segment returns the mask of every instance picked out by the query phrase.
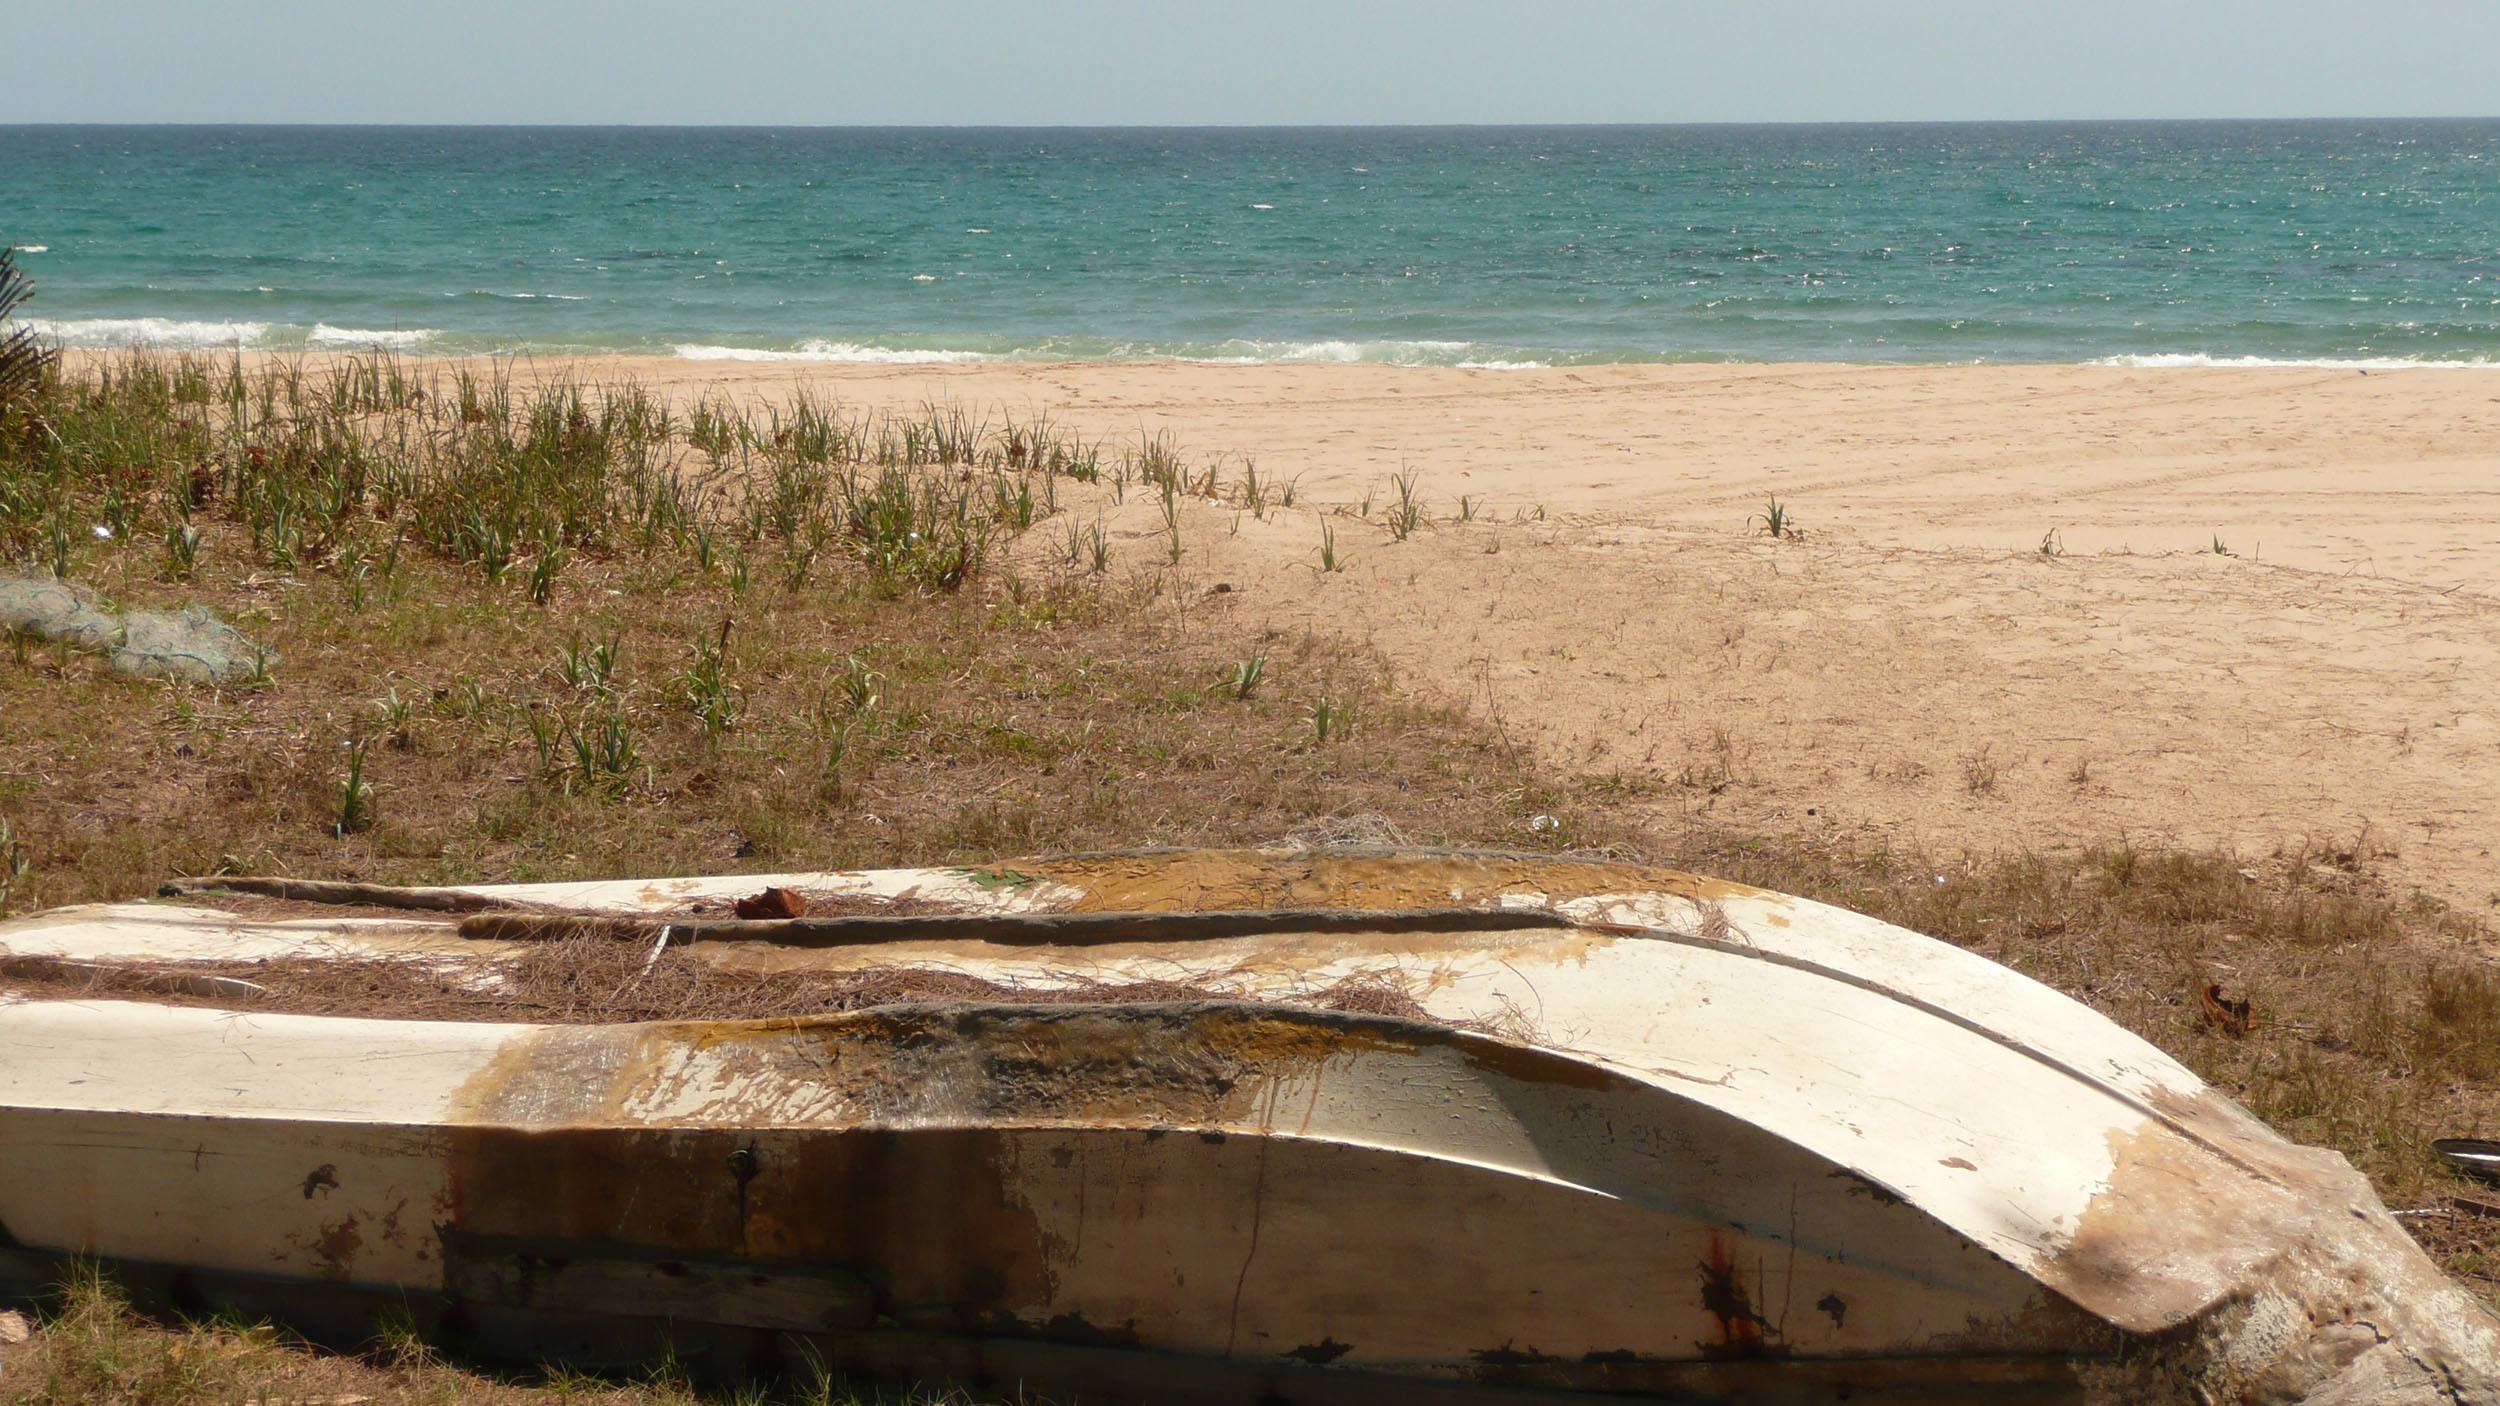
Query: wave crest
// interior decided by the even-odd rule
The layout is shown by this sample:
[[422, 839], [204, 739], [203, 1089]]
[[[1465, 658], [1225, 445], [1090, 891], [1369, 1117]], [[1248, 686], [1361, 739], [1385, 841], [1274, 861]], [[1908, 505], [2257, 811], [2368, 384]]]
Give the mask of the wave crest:
[[795, 349], [779, 350], [703, 344], [681, 344], [674, 347], [674, 354], [682, 359], [768, 362], [794, 361], [879, 364], [945, 364], [993, 360], [987, 353], [961, 350], [894, 348], [809, 338]]
[[1230, 364], [1301, 363], [1374, 364], [1397, 366], [1500, 370], [1548, 369], [1551, 362], [1517, 354], [1515, 350], [1462, 341], [1408, 339], [1402, 340], [1358, 341], [1333, 339], [1297, 342], [1234, 339], [1216, 345], [1204, 353], [1182, 351], [1183, 358]]
[[2278, 368], [2348, 370], [2469, 369], [2478, 370], [2500, 370], [2500, 360], [2480, 359], [2421, 359], [2397, 357], [2323, 358], [2279, 358], [2256, 356], [2220, 356], [2204, 353], [2154, 353], [2110, 356], [2093, 359], [2092, 365], [2153, 369], [2184, 368]]
[[441, 335], [434, 329], [403, 329], [381, 330], [338, 327], [327, 324], [317, 324], [306, 336], [306, 343], [311, 346], [364, 348], [369, 347], [404, 349], [424, 344]]
[[250, 348], [264, 345], [273, 324], [263, 321], [196, 321], [151, 317], [52, 320], [37, 318], [26, 319], [23, 324], [42, 337], [73, 348], [107, 348], [138, 346], [180, 348]]

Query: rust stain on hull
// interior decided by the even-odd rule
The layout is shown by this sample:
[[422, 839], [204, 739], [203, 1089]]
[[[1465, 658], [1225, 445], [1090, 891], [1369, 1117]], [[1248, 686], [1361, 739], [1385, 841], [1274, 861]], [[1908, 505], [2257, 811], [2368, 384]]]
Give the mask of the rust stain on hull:
[[1552, 903], [1608, 894], [1662, 892], [1702, 901], [1761, 896], [1766, 891], [1693, 874], [1641, 865], [1522, 856], [1326, 851], [1201, 850], [1160, 854], [1131, 854], [1018, 860], [1009, 868], [1083, 891], [1068, 912], [1301, 907], [1368, 908], [1427, 908], [1451, 904], [1490, 905], [1511, 897]]
[[668, 1123], [749, 1126], [804, 1114], [817, 1126], [857, 1126], [947, 1115], [969, 1120], [1058, 1121], [1092, 1125], [1221, 1127], [1244, 1124], [1262, 1092], [1279, 1080], [1307, 1078], [1337, 1059], [1453, 1049], [1473, 1068], [1525, 1083], [1574, 1090], [1629, 1093], [1641, 1085], [1600, 1065], [1437, 1025], [1246, 1003], [1211, 1002], [1173, 1005], [895, 1007], [824, 1017], [651, 1025], [614, 1038], [597, 1027], [552, 1027], [517, 1041], [460, 1089], [453, 1102], [463, 1123], [553, 1127], [643, 1120], [660, 1107]]
[[1699, 1265], [1701, 1303], [1718, 1327], [1715, 1339], [1696, 1345], [1705, 1357], [1750, 1359], [1773, 1355], [1782, 1351], [1777, 1342], [1781, 1330], [1758, 1310], [1722, 1235], [1714, 1230], [1709, 1237], [1708, 1252]]
[[[464, 1106], [491, 1123], [454, 1133], [448, 1230], [560, 1263], [585, 1257], [737, 1263], [770, 1275], [839, 1274], [862, 1284], [878, 1318], [916, 1331], [1379, 1369], [1364, 1357], [1464, 1363], [1475, 1327], [1509, 1325], [1517, 1343], [1570, 1343], [1584, 1311], [1610, 1318], [1609, 1339], [1555, 1356], [1522, 1345], [1473, 1359], [1486, 1381], [1665, 1381], [1701, 1362], [1780, 1357], [1790, 1342], [1759, 1307], [1763, 1231], [1727, 1230], [1677, 1203], [1645, 1207], [1505, 1166], [1417, 1155], [1416, 1150], [1300, 1140], [1324, 1082], [1360, 1076], [1362, 1090], [1394, 1088], [1410, 1060], [1430, 1091], [1414, 1116], [1433, 1122], [1485, 1116], [1529, 1098], [1641, 1108], [1661, 1097], [1652, 1087], [1580, 1060], [1414, 1022], [1226, 1003], [1173, 1006], [892, 1008], [828, 1018], [656, 1027], [533, 1045], [527, 1078], [501, 1062], [464, 1090]], [[1803, 1284], [1793, 1248], [1779, 1282], [1802, 1303], [1845, 1287], [1852, 1302], [1884, 1303], [1886, 1282], [2011, 1314], [2028, 1289], [2002, 1266], [1957, 1267], [1963, 1284], [1852, 1262], [1924, 1219], [1896, 1202], [1853, 1216]], [[2082, 1358], [2110, 1347], [2101, 1325], [2067, 1311], [2041, 1319], [2023, 1350]], [[1871, 1347], [1901, 1328], [1836, 1314], [1814, 1319]], [[1711, 1158], [1737, 1145], [1722, 1137], [1661, 1145], [1659, 1156]], [[1597, 1145], [1555, 1141], [1546, 1156], [1595, 1157]], [[1567, 1223], [1580, 1252], [1564, 1253], [1550, 1228]], [[1919, 1350], [1949, 1357], [1971, 1349], [1937, 1339]], [[1702, 1282], [1671, 1269], [1699, 1262]]]
[[992, 1130], [862, 1131], [835, 1136], [729, 1130], [564, 1129], [544, 1131], [473, 1129], [453, 1138], [451, 1225], [462, 1233], [579, 1252], [605, 1250], [858, 1272], [888, 1315], [910, 1326], [973, 1333], [1052, 1299], [1047, 1244], [1032, 1210], [1017, 1200], [1012, 1138]]
[[[1759, 1308], [1759, 1271], [1737, 1271], [1766, 1249], [1723, 1228], [1469, 1165], [1415, 1159], [1394, 1151], [1268, 1138], [1143, 1137], [1124, 1129], [860, 1130], [838, 1133], [583, 1129], [529, 1133], [480, 1131], [459, 1140], [450, 1231], [465, 1244], [491, 1243], [541, 1264], [731, 1262], [763, 1278], [830, 1277], [863, 1286], [862, 1320], [983, 1341], [1012, 1339], [1380, 1370], [1391, 1363], [1437, 1362], [1493, 1380], [1630, 1381], [1715, 1362], [1733, 1366], [1784, 1355], [1787, 1344]], [[2092, 1357], [2112, 1346], [2097, 1324], [2053, 1314], [2018, 1349], [2049, 1359]], [[1884, 1274], [1810, 1254], [1812, 1282], [1845, 1278], [1852, 1294], [1880, 1306]], [[1925, 1346], [1933, 1380], [1955, 1380], [1958, 1356], [2003, 1357], [1939, 1341]], [[1718, 1266], [1699, 1284], [1672, 1265]], [[631, 1316], [638, 1306], [621, 1298], [604, 1308]], [[1896, 1291], [1925, 1292], [1915, 1280], [1894, 1280]]]

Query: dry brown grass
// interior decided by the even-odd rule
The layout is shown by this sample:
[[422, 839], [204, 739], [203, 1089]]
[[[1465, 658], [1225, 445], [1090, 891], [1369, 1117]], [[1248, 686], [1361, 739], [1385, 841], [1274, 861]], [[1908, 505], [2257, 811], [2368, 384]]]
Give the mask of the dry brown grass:
[[[138, 1316], [111, 1283], [90, 1270], [76, 1273], [44, 1307], [43, 1326], [26, 1345], [0, 1347], [0, 1406], [196, 1406], [200, 1403], [246, 1403], [250, 1406], [640, 1406], [690, 1406], [722, 1396], [702, 1391], [667, 1369], [632, 1380], [593, 1377], [557, 1368], [517, 1375], [489, 1375], [446, 1364], [411, 1333], [386, 1329], [359, 1354], [319, 1350], [268, 1326], [216, 1321], [163, 1324]], [[881, 1395], [821, 1377], [740, 1392], [728, 1399], [757, 1406], [969, 1406], [971, 1399], [956, 1393], [921, 1391]]]
[[[213, 557], [180, 589], [152, 579], [145, 559], [99, 562], [102, 587], [125, 603], [207, 602], [281, 656], [266, 687], [192, 691], [131, 682], [88, 655], [37, 645], [16, 665], [0, 656], [0, 699], [14, 742], [0, 757], [0, 806], [30, 864], [10, 895], [15, 910], [147, 893], [166, 875], [245, 871], [430, 883], [957, 861], [1046, 848], [1254, 841], [1336, 813], [1416, 813], [1418, 839], [1524, 839], [1533, 796], [1459, 720], [1401, 704], [1367, 656], [1312, 638], [1264, 640], [1265, 685], [1241, 697], [1224, 680], [1240, 656], [1220, 601], [1160, 598], [1151, 583], [1086, 586], [985, 579], [956, 596], [891, 598], [837, 578], [796, 592], [621, 564], [587, 563], [551, 606], [534, 608], [446, 566], [404, 561], [399, 599], [349, 611], [336, 583], [317, 576], [281, 580]], [[532, 722], [584, 706], [563, 665], [578, 640], [617, 642], [611, 695], [636, 761], [615, 787], [591, 786], [539, 750]], [[736, 617], [724, 670], [743, 703], [737, 723], [715, 736], [673, 696], [670, 682], [725, 614]], [[336, 827], [351, 741], [363, 739], [369, 821], [342, 836]], [[1307, 717], [1319, 697], [1355, 722], [1317, 744]]]

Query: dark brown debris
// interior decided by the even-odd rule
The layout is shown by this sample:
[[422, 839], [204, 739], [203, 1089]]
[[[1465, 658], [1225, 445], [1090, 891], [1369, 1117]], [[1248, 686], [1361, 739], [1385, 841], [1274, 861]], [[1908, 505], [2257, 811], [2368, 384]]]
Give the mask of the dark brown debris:
[[2228, 999], [2219, 984], [2207, 984], [2200, 993], [2199, 1005], [2205, 1019], [2217, 1028], [2234, 1037], [2246, 1036], [2257, 1027], [2257, 1019], [2252, 1002], [2248, 998]]
[[802, 894], [786, 888], [775, 886], [766, 888], [758, 894], [737, 899], [732, 906], [736, 918], [748, 920], [769, 919], [789, 920], [806, 916], [810, 905]]

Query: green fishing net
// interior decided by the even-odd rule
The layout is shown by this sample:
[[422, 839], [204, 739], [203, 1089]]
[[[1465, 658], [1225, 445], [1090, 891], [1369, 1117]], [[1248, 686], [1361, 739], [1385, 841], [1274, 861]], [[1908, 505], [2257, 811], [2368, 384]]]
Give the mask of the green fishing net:
[[253, 676], [275, 659], [203, 607], [191, 606], [171, 614], [153, 611], [115, 611], [99, 602], [91, 592], [50, 577], [0, 577], [0, 632], [21, 634], [105, 655], [114, 670], [137, 677], [204, 683], [235, 681]]

